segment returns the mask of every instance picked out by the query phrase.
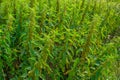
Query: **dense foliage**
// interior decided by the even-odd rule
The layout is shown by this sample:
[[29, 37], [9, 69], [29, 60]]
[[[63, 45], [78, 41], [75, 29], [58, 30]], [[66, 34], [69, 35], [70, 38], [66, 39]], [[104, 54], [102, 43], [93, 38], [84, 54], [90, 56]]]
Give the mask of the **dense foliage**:
[[120, 0], [0, 0], [0, 80], [119, 80], [120, 78]]

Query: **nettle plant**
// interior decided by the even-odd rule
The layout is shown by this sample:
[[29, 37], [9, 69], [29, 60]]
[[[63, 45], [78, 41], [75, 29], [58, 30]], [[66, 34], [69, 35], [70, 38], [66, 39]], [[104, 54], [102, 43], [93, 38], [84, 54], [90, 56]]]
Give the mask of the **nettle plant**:
[[118, 0], [114, 1], [110, 0], [0, 0], [0, 80], [102, 80], [106, 79], [111, 80], [115, 80], [120, 79], [119, 74], [120, 76], [120, 59], [119, 61], [120, 55], [120, 3]]

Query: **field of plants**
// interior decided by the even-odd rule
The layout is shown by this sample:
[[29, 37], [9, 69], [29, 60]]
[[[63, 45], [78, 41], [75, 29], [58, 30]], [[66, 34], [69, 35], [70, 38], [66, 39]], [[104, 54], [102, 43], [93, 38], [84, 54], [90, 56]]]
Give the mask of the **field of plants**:
[[120, 0], [0, 0], [0, 80], [120, 80]]

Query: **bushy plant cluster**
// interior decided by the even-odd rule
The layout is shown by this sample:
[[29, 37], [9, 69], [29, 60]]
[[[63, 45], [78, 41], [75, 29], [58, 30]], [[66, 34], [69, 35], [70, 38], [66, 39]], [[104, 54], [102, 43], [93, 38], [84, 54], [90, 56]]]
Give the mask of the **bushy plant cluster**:
[[0, 0], [0, 80], [119, 80], [120, 78], [120, 4], [119, 0]]

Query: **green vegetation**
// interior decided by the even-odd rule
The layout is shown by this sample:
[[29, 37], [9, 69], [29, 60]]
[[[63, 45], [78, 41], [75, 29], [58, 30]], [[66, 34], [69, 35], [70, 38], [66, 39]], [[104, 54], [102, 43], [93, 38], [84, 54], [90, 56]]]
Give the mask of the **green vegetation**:
[[0, 0], [0, 80], [120, 80], [120, 0]]

